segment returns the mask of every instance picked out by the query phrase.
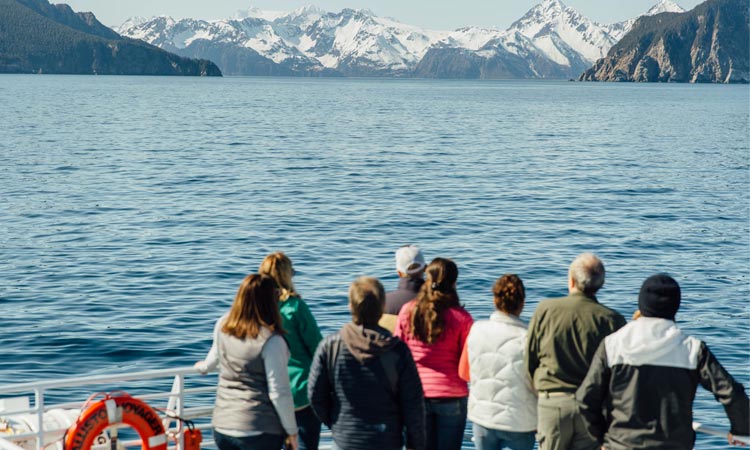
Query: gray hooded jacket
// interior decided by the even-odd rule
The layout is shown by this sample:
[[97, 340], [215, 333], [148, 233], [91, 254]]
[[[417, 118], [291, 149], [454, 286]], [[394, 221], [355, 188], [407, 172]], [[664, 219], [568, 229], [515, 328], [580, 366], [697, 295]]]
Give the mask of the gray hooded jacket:
[[334, 440], [339, 446], [348, 450], [370, 450], [376, 441], [381, 450], [394, 450], [403, 448], [404, 427], [406, 429], [407, 449], [425, 449], [424, 397], [417, 369], [407, 345], [381, 327], [368, 328], [350, 323], [337, 333], [324, 339], [319, 346], [314, 357], [308, 385], [308, 391], [313, 409], [321, 421], [331, 428]]

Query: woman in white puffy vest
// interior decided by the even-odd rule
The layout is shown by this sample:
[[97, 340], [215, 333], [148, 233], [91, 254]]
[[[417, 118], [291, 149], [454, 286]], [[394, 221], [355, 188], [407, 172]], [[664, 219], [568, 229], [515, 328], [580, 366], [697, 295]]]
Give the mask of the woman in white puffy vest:
[[527, 329], [527, 325], [519, 318], [525, 303], [525, 291], [522, 281], [517, 275], [505, 274], [496, 281], [493, 291], [496, 310], [489, 319], [475, 322], [472, 327], [464, 349], [459, 367], [459, 375], [471, 384], [468, 405], [468, 419], [472, 421], [476, 448], [480, 450], [533, 450], [537, 420], [537, 398], [527, 373], [524, 369], [523, 358]]

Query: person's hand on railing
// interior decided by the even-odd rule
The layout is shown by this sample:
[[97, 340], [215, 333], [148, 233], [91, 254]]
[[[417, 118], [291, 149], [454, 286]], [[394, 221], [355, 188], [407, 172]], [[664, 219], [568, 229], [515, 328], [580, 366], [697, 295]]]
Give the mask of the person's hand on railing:
[[206, 361], [199, 361], [195, 363], [193, 367], [201, 373], [201, 374], [206, 375], [208, 372], [207, 366], [205, 362]]
[[747, 445], [744, 441], [736, 440], [732, 433], [728, 433], [727, 438], [730, 445], [746, 447]]
[[298, 450], [298, 436], [299, 435], [295, 434], [294, 435], [290, 435], [286, 437], [285, 444], [285, 450]]

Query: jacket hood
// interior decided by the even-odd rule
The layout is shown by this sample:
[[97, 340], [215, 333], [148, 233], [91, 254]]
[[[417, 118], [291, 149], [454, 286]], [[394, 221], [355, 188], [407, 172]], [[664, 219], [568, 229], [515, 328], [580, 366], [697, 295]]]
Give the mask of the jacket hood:
[[378, 326], [371, 328], [366, 327], [352, 323], [348, 323], [341, 329], [340, 334], [343, 341], [352, 355], [361, 363], [365, 363], [394, 347], [399, 342], [398, 338], [392, 336], [388, 330]]
[[654, 365], [692, 369], [696, 369], [700, 341], [683, 334], [673, 321], [659, 318], [641, 317], [629, 323], [621, 329], [605, 338], [606, 351], [609, 365], [624, 364], [633, 366]]

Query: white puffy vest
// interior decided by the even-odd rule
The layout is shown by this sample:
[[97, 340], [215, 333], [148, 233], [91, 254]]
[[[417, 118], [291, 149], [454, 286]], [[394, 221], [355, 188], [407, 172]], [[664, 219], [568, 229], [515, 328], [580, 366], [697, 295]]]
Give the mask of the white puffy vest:
[[518, 318], [494, 311], [489, 320], [478, 321], [473, 324], [467, 341], [470, 370], [470, 390], [468, 406], [468, 418], [475, 423], [487, 428], [505, 431], [526, 432], [535, 430], [537, 426], [537, 397], [531, 386], [531, 382], [524, 368], [523, 357], [527, 328], [526, 324]]

